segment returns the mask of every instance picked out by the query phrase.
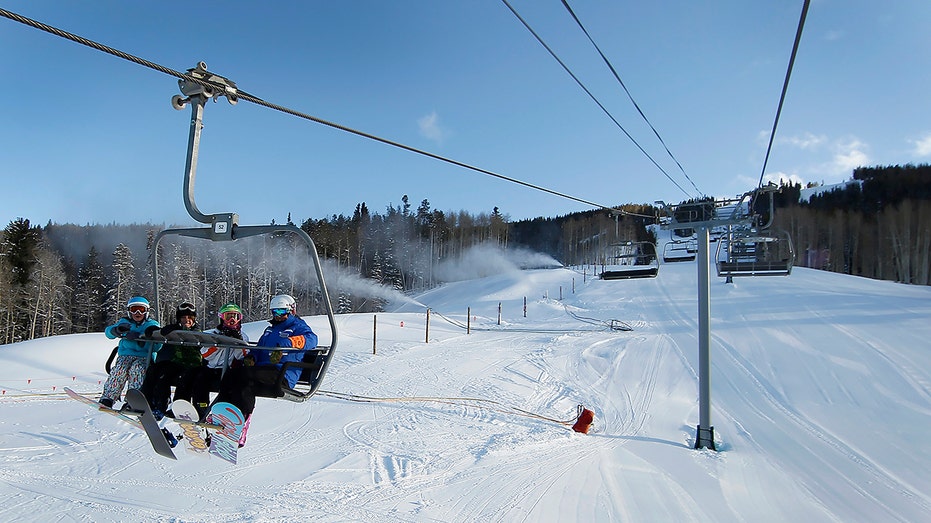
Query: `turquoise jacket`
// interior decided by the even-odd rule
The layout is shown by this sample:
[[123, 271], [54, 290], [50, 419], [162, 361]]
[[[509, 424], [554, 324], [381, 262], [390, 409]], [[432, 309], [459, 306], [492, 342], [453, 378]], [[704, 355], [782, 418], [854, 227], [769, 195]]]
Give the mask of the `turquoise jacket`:
[[[147, 357], [151, 352], [153, 355], [161, 348], [162, 344], [153, 342], [144, 342], [136, 340], [131, 340], [124, 337], [119, 342], [117, 354], [121, 356]], [[130, 328], [130, 332], [138, 333], [138, 336], [145, 336], [145, 331], [151, 327], [158, 329], [159, 325], [155, 320], [147, 319], [141, 323], [137, 323], [129, 319], [124, 317], [112, 326], [106, 328], [104, 332], [107, 337], [111, 339], [121, 338], [116, 332], [116, 327], [122, 324], [127, 324]]]

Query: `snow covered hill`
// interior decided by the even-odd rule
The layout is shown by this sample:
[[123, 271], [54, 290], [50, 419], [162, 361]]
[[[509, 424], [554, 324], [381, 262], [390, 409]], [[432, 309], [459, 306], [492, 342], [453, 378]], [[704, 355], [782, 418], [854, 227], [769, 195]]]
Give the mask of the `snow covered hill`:
[[[112, 342], [100, 334], [62, 336], [0, 347], [0, 519], [7, 521], [450, 521], [928, 521], [931, 517], [931, 452], [924, 439], [931, 431], [931, 288], [908, 286], [798, 268], [789, 277], [745, 278], [728, 285], [715, 278], [712, 285], [712, 417], [718, 451], [692, 449], [698, 417], [696, 264], [663, 264], [656, 279], [602, 282], [567, 269], [512, 271], [446, 285], [395, 305], [390, 313], [339, 316], [340, 345], [320, 394], [305, 404], [260, 398], [239, 466], [182, 453], [176, 463], [155, 455], [141, 432], [62, 396], [62, 386], [97, 395]], [[580, 403], [596, 412], [594, 432], [584, 436], [568, 429]], [[326, 321], [310, 317], [312, 325], [327, 342]], [[633, 327], [627, 332], [606, 328], [613, 319]], [[255, 321], [246, 330], [257, 335], [265, 325]], [[369, 401], [346, 401], [345, 394], [375, 398]]]

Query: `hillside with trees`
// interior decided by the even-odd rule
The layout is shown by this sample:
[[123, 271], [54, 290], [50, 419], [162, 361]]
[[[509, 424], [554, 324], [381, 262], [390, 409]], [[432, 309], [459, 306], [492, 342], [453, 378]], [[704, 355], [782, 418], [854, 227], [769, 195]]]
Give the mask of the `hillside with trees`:
[[[594, 267], [603, 262], [607, 247], [620, 240], [657, 242], [651, 227], [658, 210], [649, 205], [622, 205], [617, 215], [598, 210], [512, 222], [497, 206], [488, 213], [446, 212], [433, 209], [426, 198], [414, 210], [406, 194], [398, 206], [388, 205], [383, 212], [371, 212], [366, 203], [358, 203], [351, 214], [305, 219], [299, 226], [313, 238], [324, 267], [331, 300], [338, 313], [380, 311], [386, 303], [388, 292], [414, 292], [442, 283], [439, 267], [462, 259], [472, 248], [480, 246], [504, 250], [527, 249], [548, 255], [565, 265]], [[122, 314], [125, 301], [134, 294], [152, 295], [154, 280], [151, 266], [153, 238], [165, 225], [149, 224], [70, 225], [48, 223], [42, 228], [21, 217], [0, 230], [0, 344], [58, 334], [100, 331]], [[929, 285], [931, 261], [931, 166], [905, 166], [858, 168], [847, 185], [800, 201], [801, 185], [784, 185], [776, 196], [774, 227], [788, 231], [796, 246], [795, 265], [905, 283]], [[310, 259], [293, 237], [275, 236], [216, 243], [187, 239], [161, 243], [159, 248], [160, 318], [171, 318], [174, 305], [185, 299], [196, 303], [202, 328], [213, 326], [214, 310], [232, 300], [242, 305], [248, 322], [265, 317], [268, 296], [284, 291], [297, 297], [303, 315], [323, 312], [320, 291], [310, 269]]]
[[907, 166], [858, 168], [853, 172], [853, 182], [832, 191], [818, 193], [806, 201], [799, 202], [800, 186], [785, 186], [777, 201], [774, 225], [789, 232], [797, 248], [796, 264], [840, 273], [912, 284], [928, 285], [931, 265], [931, 165]]

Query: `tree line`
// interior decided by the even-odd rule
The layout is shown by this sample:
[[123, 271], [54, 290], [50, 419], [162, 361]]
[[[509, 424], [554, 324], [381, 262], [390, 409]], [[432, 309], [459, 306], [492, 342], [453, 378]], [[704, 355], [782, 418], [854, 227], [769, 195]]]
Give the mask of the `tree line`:
[[[657, 243], [654, 225], [659, 210], [650, 205], [626, 204], [614, 215], [601, 210], [512, 221], [496, 207], [489, 213], [446, 212], [433, 209], [426, 198], [414, 209], [406, 194], [398, 206], [388, 205], [384, 212], [371, 212], [365, 202], [357, 204], [352, 214], [305, 220], [299, 226], [310, 235], [325, 266], [326, 286], [337, 313], [379, 311], [394, 293], [425, 289], [443, 281], [442, 264], [462, 259], [471, 248], [482, 245], [504, 250], [523, 248], [548, 255], [565, 265], [599, 267], [613, 242], [630, 241]], [[151, 297], [155, 283], [151, 267], [153, 239], [164, 226], [150, 224], [116, 225], [33, 224], [21, 217], [0, 230], [0, 344], [52, 335], [100, 331], [122, 314], [127, 298], [139, 294]], [[801, 200], [802, 185], [784, 184], [776, 195], [774, 227], [787, 230], [796, 247], [796, 265], [873, 278], [927, 285], [931, 276], [931, 166], [903, 166], [858, 168], [845, 186]], [[203, 329], [212, 326], [214, 310], [232, 300], [243, 308], [247, 322], [265, 318], [268, 296], [285, 291], [297, 298], [303, 315], [323, 313], [321, 290], [302, 244], [286, 234], [215, 243], [187, 238], [162, 242], [159, 247], [159, 320], [168, 321], [179, 301], [192, 301], [197, 306]]]
[[[116, 225], [31, 224], [27, 218], [17, 218], [0, 231], [0, 344], [52, 335], [100, 331], [124, 313], [125, 302], [134, 294], [152, 298], [155, 282], [152, 262], [154, 239], [164, 226], [150, 224]], [[510, 220], [495, 207], [490, 213], [445, 212], [433, 209], [425, 198], [414, 210], [406, 194], [398, 206], [388, 205], [384, 212], [370, 212], [365, 202], [357, 205], [352, 214], [305, 220], [299, 226], [312, 237], [323, 264], [330, 300], [337, 313], [379, 311], [394, 294], [427, 288], [443, 281], [438, 268], [480, 245], [504, 250], [512, 246]], [[297, 299], [302, 315], [324, 313], [321, 288], [303, 243], [293, 235], [279, 234], [219, 243], [167, 235], [159, 244], [158, 293], [160, 310], [155, 315], [163, 322], [172, 320], [174, 307], [183, 300], [196, 305], [202, 328], [213, 326], [215, 310], [231, 300], [242, 307], [247, 322], [267, 316], [267, 299], [275, 293], [289, 293]]]
[[854, 171], [851, 181], [830, 191], [819, 192], [805, 200], [799, 201], [801, 185], [785, 185], [777, 199], [774, 226], [787, 231], [797, 247], [796, 264], [840, 273], [911, 284], [928, 285], [931, 281], [931, 165], [908, 165], [903, 166], [861, 167]]

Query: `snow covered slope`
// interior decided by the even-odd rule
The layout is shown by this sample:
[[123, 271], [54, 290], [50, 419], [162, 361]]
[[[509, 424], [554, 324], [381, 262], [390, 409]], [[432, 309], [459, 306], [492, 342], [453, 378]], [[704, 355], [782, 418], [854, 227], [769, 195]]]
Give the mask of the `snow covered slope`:
[[[567, 269], [512, 271], [447, 285], [396, 304], [390, 313], [339, 316], [340, 346], [319, 395], [304, 404], [260, 398], [239, 466], [182, 453], [177, 463], [155, 456], [142, 433], [57, 394], [64, 385], [97, 395], [112, 342], [100, 334], [62, 336], [0, 347], [0, 519], [7, 521], [534, 521], [918, 521], [931, 519], [931, 454], [924, 438], [931, 432], [931, 288], [908, 286], [798, 268], [788, 277], [738, 279], [731, 285], [712, 280], [712, 417], [718, 451], [692, 449], [698, 419], [696, 266], [687, 263], [662, 266], [657, 279], [602, 282]], [[572, 421], [579, 403], [596, 411], [595, 431], [585, 436], [556, 421]], [[604, 326], [613, 319], [627, 323], [633, 331], [613, 331]], [[326, 343], [326, 321], [309, 318]], [[345, 401], [344, 394], [379, 398], [375, 401]], [[255, 321], [246, 329], [257, 336], [264, 324]], [[432, 309], [426, 343], [426, 308]], [[471, 333], [464, 332], [469, 308]], [[373, 355], [373, 323], [378, 335]]]

